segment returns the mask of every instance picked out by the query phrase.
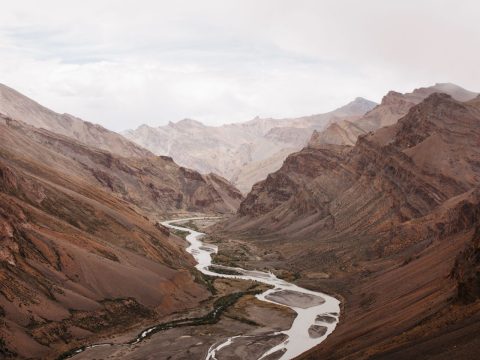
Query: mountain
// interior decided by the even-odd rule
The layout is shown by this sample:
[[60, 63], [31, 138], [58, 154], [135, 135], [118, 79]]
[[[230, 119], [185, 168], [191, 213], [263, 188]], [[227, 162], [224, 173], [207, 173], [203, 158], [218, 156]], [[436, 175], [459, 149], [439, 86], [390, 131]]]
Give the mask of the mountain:
[[0, 83], [0, 113], [12, 118], [26, 123], [36, 127], [45, 129], [60, 134], [71, 137], [88, 145], [100, 148], [125, 157], [141, 157], [154, 155], [152, 153], [128, 140], [122, 136], [99, 125], [88, 122], [68, 114], [59, 114], [54, 112], [12, 89]]
[[257, 118], [240, 124], [232, 124], [215, 127], [204, 125], [197, 121], [189, 119], [154, 128], [144, 124], [135, 130], [130, 130], [123, 133], [125, 137], [156, 154], [170, 156], [181, 165], [206, 173], [214, 172], [233, 182], [243, 192], [248, 192], [254, 183], [264, 178], [267, 174], [263, 166], [266, 162], [270, 171], [276, 170], [281, 166], [286, 154], [299, 150], [306, 145], [314, 129], [323, 129], [329, 122], [338, 120], [345, 117], [361, 116], [377, 104], [361, 98], [357, 98], [350, 103], [329, 113], [288, 119]]
[[[40, 119], [45, 126], [41, 129], [0, 112], [0, 324], [0, 358], [52, 358], [69, 349], [146, 320], [159, 319], [173, 313], [197, 306], [211, 294], [196, 280], [193, 259], [184, 251], [185, 243], [156, 222], [166, 217], [185, 212], [220, 213], [234, 212], [243, 197], [226, 179], [214, 174], [204, 175], [178, 165], [169, 157], [154, 155], [116, 134], [95, 125], [74, 120], [74, 129], [89, 130], [81, 135], [70, 131], [72, 123], [14, 92], [10, 101], [25, 100], [23, 111], [21, 104], [10, 104], [3, 96], [1, 111], [29, 121], [40, 127]], [[88, 143], [110, 147], [127, 145], [124, 151], [113, 153]], [[53, 127], [60, 126], [59, 133], [45, 129], [46, 125]]]
[[230, 182], [237, 184], [239, 190], [243, 193], [248, 193], [251, 189], [251, 184], [255, 183], [261, 179], [265, 179], [269, 174], [278, 170], [289, 154], [297, 150], [294, 148], [286, 148], [279, 151], [273, 155], [265, 159], [251, 162], [242, 167], [241, 171], [234, 175]]
[[344, 145], [354, 145], [358, 136], [380, 128], [386, 126], [394, 124], [397, 120], [406, 115], [409, 109], [422, 101], [427, 97], [435, 92], [446, 93], [460, 101], [467, 101], [473, 99], [477, 94], [450, 83], [438, 83], [433, 86], [415, 89], [413, 92], [402, 94], [391, 90], [382, 100], [381, 104], [366, 113], [363, 117], [357, 118], [347, 118], [336, 122], [332, 122], [325, 130], [315, 133], [311, 140], [317, 143], [322, 143]]
[[[255, 185], [242, 203], [235, 218], [222, 225], [224, 234], [250, 240], [261, 250], [275, 254], [266, 264], [298, 274], [299, 284], [320, 290], [335, 293], [343, 300], [343, 315], [337, 330], [322, 346], [303, 357], [310, 359], [399, 359], [420, 354], [428, 354], [430, 359], [440, 359], [445, 352], [451, 358], [458, 358], [475, 348], [480, 313], [478, 283], [478, 252], [480, 221], [480, 110], [478, 97], [463, 103], [446, 94], [433, 93], [409, 109], [396, 123], [358, 137], [355, 146], [315, 143], [288, 157], [280, 169]], [[419, 90], [416, 94], [423, 98], [426, 90]], [[379, 118], [381, 123], [393, 121]], [[469, 95], [460, 100], [472, 99]]]
[[[157, 204], [160, 209], [176, 205], [145, 200], [135, 193], [135, 186], [145, 192], [151, 183], [141, 184], [141, 177], [134, 172], [142, 172], [147, 179], [153, 175], [148, 172], [175, 169], [172, 179], [186, 171], [165, 159], [151, 159], [146, 163], [131, 163], [102, 150], [91, 148], [75, 140], [2, 117], [0, 123], [0, 320], [0, 353], [7, 358], [49, 358], [62, 352], [86, 340], [91, 341], [116, 329], [120, 330], [146, 319], [161, 317], [196, 305], [210, 294], [192, 278], [193, 260], [185, 254], [183, 242], [148, 220], [134, 204], [143, 209]], [[183, 207], [194, 199], [175, 199]], [[185, 175], [185, 188], [195, 186]], [[156, 184], [151, 184], [150, 191], [160, 191]], [[200, 186], [202, 192], [209, 192], [207, 186]], [[176, 191], [165, 186], [174, 196]], [[200, 174], [190, 171], [190, 177]], [[142, 168], [133, 165], [144, 164]], [[198, 198], [204, 201], [206, 195]]]

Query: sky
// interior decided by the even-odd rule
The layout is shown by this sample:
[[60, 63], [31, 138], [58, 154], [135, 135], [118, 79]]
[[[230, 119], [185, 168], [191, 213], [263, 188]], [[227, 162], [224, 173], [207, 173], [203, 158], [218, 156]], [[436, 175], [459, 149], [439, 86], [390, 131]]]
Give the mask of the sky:
[[174, 1], [152, 0], [81, 0], [17, 0], [3, 2], [0, 14], [0, 82], [17, 90], [57, 112], [68, 113], [117, 131], [138, 127], [142, 124], [157, 126], [189, 117], [211, 125], [250, 120], [256, 116], [284, 118], [327, 112], [360, 96], [379, 102], [390, 89], [404, 92], [439, 82], [452, 82], [473, 91], [480, 91], [480, 2], [476, 0], [408, 0], [398, 1], [376, 0], [217, 0], [178, 0]]

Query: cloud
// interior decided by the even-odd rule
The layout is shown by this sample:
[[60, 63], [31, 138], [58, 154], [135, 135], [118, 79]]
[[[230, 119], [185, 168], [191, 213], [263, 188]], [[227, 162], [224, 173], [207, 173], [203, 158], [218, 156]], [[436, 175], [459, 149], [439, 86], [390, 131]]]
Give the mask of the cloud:
[[214, 124], [246, 120], [256, 116], [288, 117], [327, 111], [360, 95], [377, 101], [390, 89], [403, 91], [437, 82], [450, 81], [478, 91], [480, 50], [476, 45], [480, 36], [480, 27], [476, 18], [480, 8], [475, 1], [432, 0], [393, 2], [375, 0], [307, 1], [280, 0], [196, 1], [84, 1], [75, 3], [55, 0], [19, 1], [4, 4], [0, 17], [0, 81], [15, 88], [54, 110], [73, 114], [116, 130], [135, 127], [143, 123], [158, 125], [188, 117]]

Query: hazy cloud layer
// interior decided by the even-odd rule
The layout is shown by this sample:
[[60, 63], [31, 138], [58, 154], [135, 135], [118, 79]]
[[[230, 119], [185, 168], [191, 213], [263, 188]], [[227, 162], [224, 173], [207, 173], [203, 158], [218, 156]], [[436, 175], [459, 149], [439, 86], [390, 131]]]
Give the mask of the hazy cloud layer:
[[212, 124], [246, 120], [256, 116], [288, 117], [327, 111], [360, 95], [377, 101], [390, 89], [403, 91], [437, 82], [453, 82], [472, 90], [480, 91], [480, 29], [478, 1], [412, 0], [402, 1], [368, 0], [304, 1], [300, 0], [160, 1], [135, 0], [131, 1], [86, 0], [79, 2], [48, 0], [18, 1], [2, 4], [0, 15], [0, 82], [15, 88], [56, 111], [70, 113], [117, 130], [135, 127], [143, 123], [158, 125], [188, 117]]

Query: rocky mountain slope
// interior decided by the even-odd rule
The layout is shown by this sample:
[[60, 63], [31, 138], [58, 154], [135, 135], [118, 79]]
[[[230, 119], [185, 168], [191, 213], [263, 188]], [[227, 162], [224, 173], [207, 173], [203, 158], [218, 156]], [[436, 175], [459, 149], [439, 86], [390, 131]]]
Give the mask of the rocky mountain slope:
[[1, 117], [0, 148], [4, 157], [33, 163], [39, 165], [32, 173], [36, 175], [41, 173], [43, 166], [82, 181], [94, 187], [99, 187], [138, 208], [148, 215], [162, 215], [184, 211], [211, 213], [234, 212], [242, 198], [241, 194], [226, 180], [214, 175], [202, 175], [195, 171], [178, 166], [170, 157], [153, 156], [141, 158], [124, 158], [102, 150], [88, 146], [78, 141], [43, 129], [39, 129], [5, 117]]
[[253, 184], [262, 179], [268, 174], [265, 169], [273, 171], [278, 169], [288, 153], [300, 150], [306, 144], [314, 129], [323, 129], [329, 122], [336, 121], [345, 117], [351, 117], [360, 116], [374, 107], [375, 103], [358, 97], [350, 103], [329, 113], [290, 119], [256, 118], [244, 123], [224, 125], [218, 127], [206, 126], [197, 121], [188, 119], [155, 128], [143, 125], [135, 130], [130, 130], [123, 133], [125, 137], [157, 154], [170, 156], [181, 165], [206, 173], [213, 172], [221, 175], [231, 181], [243, 192], [248, 192]]
[[[154, 203], [153, 197], [149, 204], [129, 190], [135, 186], [134, 180], [135, 171], [143, 172], [147, 180], [156, 163], [171, 162], [163, 159], [151, 159], [152, 164], [139, 168], [102, 150], [90, 148], [74, 140], [3, 117], [0, 121], [0, 269], [0, 358], [49, 358], [66, 350], [80, 341], [125, 328], [143, 320], [164, 316], [176, 311], [195, 306], [209, 295], [207, 291], [195, 282], [192, 273], [192, 259], [184, 253], [184, 243], [136, 211], [134, 203], [145, 209]], [[118, 179], [122, 171], [130, 175], [122, 182]], [[177, 172], [186, 171], [171, 163]], [[186, 178], [185, 186], [192, 186], [192, 182]], [[150, 192], [159, 190], [154, 183]], [[172, 199], [183, 205], [186, 200]], [[111, 176], [102, 169], [112, 169]]]
[[[121, 137], [100, 127], [78, 120], [72, 122], [13, 92], [16, 97], [2, 97], [0, 113], [0, 279], [0, 358], [51, 358], [74, 346], [127, 328], [142, 321], [160, 318], [186, 308], [195, 307], [210, 295], [204, 286], [196, 282], [192, 259], [184, 250], [185, 243], [155, 222], [161, 218], [184, 212], [223, 213], [235, 211], [242, 199], [240, 192], [223, 178], [214, 174], [205, 175], [177, 165], [168, 157], [156, 156]], [[108, 148], [126, 146], [123, 152], [114, 153], [91, 145], [91, 143]], [[15, 115], [43, 128], [33, 126], [2, 113]], [[19, 99], [24, 102], [17, 104], [8, 103]], [[54, 128], [58, 133], [45, 129]]]
[[403, 94], [393, 91], [384, 96], [381, 103], [363, 116], [359, 118], [347, 118], [336, 122], [332, 122], [325, 130], [315, 132], [311, 140], [318, 144], [354, 145], [358, 136], [380, 128], [386, 126], [392, 125], [398, 121], [401, 117], [405, 116], [411, 107], [419, 103], [432, 94], [436, 92], [445, 93], [460, 101], [467, 101], [475, 98], [477, 94], [450, 83], [438, 83], [433, 86], [415, 89], [413, 92]]
[[128, 140], [122, 136], [99, 125], [88, 122], [68, 114], [60, 114], [56, 113], [21, 94], [15, 90], [0, 83], [0, 113], [14, 119], [19, 120], [36, 127], [45, 129], [60, 134], [71, 137], [84, 143], [125, 157], [141, 157], [154, 155], [152, 153]]
[[[275, 250], [270, 258], [270, 266], [287, 269], [298, 274], [303, 285], [334, 292], [344, 299], [344, 312], [339, 327], [320, 349], [314, 351], [305, 358], [348, 359], [402, 359], [405, 351], [412, 356], [424, 353], [434, 358], [448, 348], [449, 357], [467, 356], [475, 341], [476, 330], [473, 325], [480, 316], [476, 252], [478, 241], [480, 198], [480, 98], [465, 102], [455, 100], [450, 95], [434, 93], [410, 109], [397, 123], [360, 136], [354, 146], [316, 143], [288, 157], [280, 170], [255, 185], [241, 205], [237, 216], [223, 227], [230, 236], [244, 237], [267, 250]], [[457, 341], [461, 333], [464, 341]]]

